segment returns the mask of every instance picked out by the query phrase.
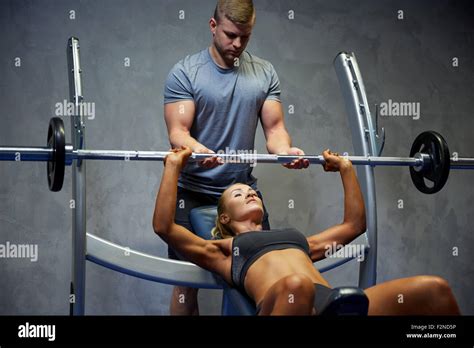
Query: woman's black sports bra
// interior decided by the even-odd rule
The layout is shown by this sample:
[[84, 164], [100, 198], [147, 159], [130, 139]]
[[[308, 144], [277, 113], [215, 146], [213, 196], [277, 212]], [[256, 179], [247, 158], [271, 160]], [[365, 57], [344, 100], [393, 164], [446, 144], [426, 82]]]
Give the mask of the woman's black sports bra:
[[295, 248], [300, 249], [310, 256], [310, 250], [306, 237], [300, 232], [293, 228], [286, 228], [288, 229], [268, 230], [246, 232], [238, 235], [233, 238], [232, 247], [232, 263], [231, 267], [232, 279], [234, 286], [245, 291], [244, 286], [244, 280], [247, 272], [251, 265], [262, 256], [267, 253], [274, 250], [281, 250], [291, 248]]

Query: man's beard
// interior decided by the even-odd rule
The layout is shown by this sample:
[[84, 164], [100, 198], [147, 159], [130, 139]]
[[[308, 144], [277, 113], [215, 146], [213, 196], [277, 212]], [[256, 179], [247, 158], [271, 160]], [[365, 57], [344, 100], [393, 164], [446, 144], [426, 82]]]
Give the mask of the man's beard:
[[222, 47], [217, 44], [215, 46], [219, 54], [226, 62], [226, 63], [230, 63], [233, 64], [236, 58], [239, 58], [240, 54], [238, 55], [234, 55], [228, 51], [222, 49]]

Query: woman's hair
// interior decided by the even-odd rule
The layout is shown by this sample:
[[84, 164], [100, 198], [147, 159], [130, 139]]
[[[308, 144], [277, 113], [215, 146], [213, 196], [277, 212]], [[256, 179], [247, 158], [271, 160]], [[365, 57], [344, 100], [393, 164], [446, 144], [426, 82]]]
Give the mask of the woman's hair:
[[215, 227], [212, 229], [211, 233], [213, 237], [213, 239], [221, 239], [230, 238], [234, 236], [235, 236], [235, 234], [228, 225], [225, 225], [220, 222], [220, 215], [225, 212], [224, 211], [225, 206], [224, 199], [224, 194], [222, 194], [218, 201], [217, 210], [217, 214], [215, 223]]
[[231, 22], [238, 24], [250, 24], [254, 20], [255, 12], [252, 0], [218, 0], [215, 10], [214, 15], [214, 19], [219, 23], [220, 19], [224, 17], [228, 18]]

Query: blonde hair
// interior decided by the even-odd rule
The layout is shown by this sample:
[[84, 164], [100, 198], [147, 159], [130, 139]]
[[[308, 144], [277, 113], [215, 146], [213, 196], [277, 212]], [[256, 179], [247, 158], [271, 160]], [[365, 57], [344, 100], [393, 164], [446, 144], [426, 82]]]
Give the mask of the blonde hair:
[[211, 233], [213, 237], [213, 239], [221, 239], [230, 238], [235, 236], [235, 234], [228, 225], [222, 224], [220, 221], [220, 215], [224, 212], [225, 208], [224, 197], [224, 192], [219, 199], [218, 201], [217, 208], [217, 214], [215, 223], [215, 227], [211, 230]]
[[239, 24], [252, 24], [255, 18], [255, 11], [252, 0], [218, 0], [215, 10], [214, 15], [214, 19], [219, 23], [221, 18], [225, 17], [234, 23]]

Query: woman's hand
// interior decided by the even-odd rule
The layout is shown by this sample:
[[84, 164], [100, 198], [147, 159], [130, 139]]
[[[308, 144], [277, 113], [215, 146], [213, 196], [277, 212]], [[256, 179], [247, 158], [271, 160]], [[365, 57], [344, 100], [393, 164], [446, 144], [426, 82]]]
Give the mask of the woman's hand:
[[352, 167], [352, 163], [346, 158], [345, 157], [341, 157], [338, 153], [333, 153], [328, 149], [322, 152], [325, 162], [323, 166], [324, 170], [334, 172], [344, 170], [344, 169]]
[[170, 154], [167, 155], [164, 160], [164, 165], [167, 166], [168, 164], [177, 166], [180, 171], [185, 166], [188, 160], [188, 159], [192, 154], [192, 152], [190, 148], [186, 146], [183, 146], [179, 149], [170, 149]]

